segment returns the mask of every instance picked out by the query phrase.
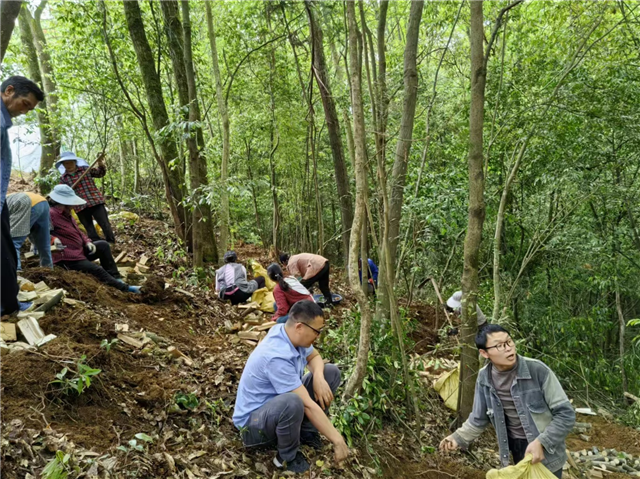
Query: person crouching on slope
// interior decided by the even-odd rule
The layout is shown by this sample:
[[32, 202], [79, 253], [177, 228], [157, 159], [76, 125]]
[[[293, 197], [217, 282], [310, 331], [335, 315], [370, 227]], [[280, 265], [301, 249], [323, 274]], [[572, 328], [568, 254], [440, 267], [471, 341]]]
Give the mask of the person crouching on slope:
[[260, 276], [251, 281], [247, 280], [247, 273], [245, 267], [241, 264], [237, 263], [237, 255], [235, 251], [227, 251], [223, 258], [225, 265], [220, 268], [216, 271], [216, 291], [220, 300], [230, 300], [233, 306], [244, 302], [251, 298], [254, 292], [259, 289], [265, 287], [265, 278]]
[[[50, 215], [52, 229], [51, 240], [57, 251], [53, 251], [53, 261], [55, 265], [71, 270], [79, 271], [93, 275], [100, 281], [121, 291], [139, 294], [141, 289], [139, 286], [131, 286], [122, 281], [108, 243], [104, 240], [92, 241], [83, 233], [79, 229], [71, 214], [71, 207], [84, 204], [84, 200], [75, 195], [74, 191], [68, 185], [57, 185], [49, 195]], [[100, 266], [92, 261], [100, 259]]]
[[533, 454], [532, 465], [540, 462], [558, 478], [562, 477], [562, 468], [567, 459], [565, 439], [575, 425], [575, 412], [553, 371], [541, 361], [524, 357], [517, 354], [515, 345], [508, 331], [499, 325], [489, 323], [478, 331], [475, 341], [481, 355], [491, 362], [480, 370], [476, 383], [473, 410], [464, 424], [451, 435], [442, 440], [439, 447], [442, 452], [448, 452], [460, 448], [466, 449], [491, 423], [496, 431], [502, 468], [509, 465], [509, 452], [513, 457], [514, 464], [520, 462], [526, 454]]
[[[300, 444], [305, 444], [320, 450], [322, 446], [321, 433], [333, 443], [335, 461], [339, 464], [349, 456], [349, 450], [344, 439], [326, 415], [340, 382], [340, 370], [334, 364], [326, 364], [313, 345], [324, 329], [324, 319], [322, 309], [313, 301], [299, 301], [291, 309], [286, 324], [275, 324], [264, 339], [254, 350], [248, 359], [239, 382], [233, 417], [234, 424], [240, 430], [244, 445], [248, 447], [263, 447], [276, 446], [278, 451], [273, 461], [276, 466], [295, 473], [304, 473], [310, 466], [303, 454], [299, 450]], [[305, 367], [310, 371], [303, 376]]]
[[289, 312], [292, 306], [299, 301], [306, 300], [314, 301], [314, 299], [306, 288], [294, 277], [289, 275], [285, 276], [280, 266], [276, 263], [273, 263], [266, 269], [270, 279], [276, 283], [273, 293], [275, 301], [275, 313], [271, 318], [278, 323], [285, 323], [288, 318]]

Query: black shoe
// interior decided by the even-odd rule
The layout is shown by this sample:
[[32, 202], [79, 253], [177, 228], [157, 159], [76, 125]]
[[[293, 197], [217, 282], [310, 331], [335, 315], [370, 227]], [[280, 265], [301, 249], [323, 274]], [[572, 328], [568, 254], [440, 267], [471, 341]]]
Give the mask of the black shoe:
[[298, 451], [295, 458], [291, 461], [284, 461], [281, 457], [279, 453], [274, 458], [273, 462], [276, 467], [281, 468], [285, 468], [285, 470], [300, 474], [306, 472], [311, 467], [302, 453]]
[[319, 433], [315, 432], [311, 433], [301, 433], [300, 440], [302, 445], [306, 445], [311, 447], [316, 450], [322, 449], [323, 443]]

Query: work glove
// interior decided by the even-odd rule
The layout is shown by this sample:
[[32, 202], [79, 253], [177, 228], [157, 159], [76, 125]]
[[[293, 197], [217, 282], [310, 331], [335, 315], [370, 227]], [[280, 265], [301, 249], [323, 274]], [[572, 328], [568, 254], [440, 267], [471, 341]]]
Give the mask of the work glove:
[[58, 250], [61, 250], [67, 247], [65, 245], [64, 246], [60, 239], [56, 237], [53, 242], [54, 247]]
[[96, 252], [96, 248], [95, 244], [91, 243], [87, 243], [86, 245], [87, 251], [88, 249], [89, 254], [95, 254]]

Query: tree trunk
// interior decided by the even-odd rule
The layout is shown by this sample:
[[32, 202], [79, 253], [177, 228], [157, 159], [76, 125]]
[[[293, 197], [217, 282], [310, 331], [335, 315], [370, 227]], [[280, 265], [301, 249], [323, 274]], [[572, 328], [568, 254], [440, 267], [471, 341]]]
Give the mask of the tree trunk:
[[[147, 39], [138, 2], [125, 0], [123, 4], [127, 25], [132, 41], [145, 87], [145, 91], [153, 125], [156, 132], [160, 131], [170, 123], [163, 97], [162, 88], [159, 75], [155, 68], [154, 57]], [[188, 244], [187, 232], [186, 212], [182, 203], [184, 195], [183, 188], [184, 182], [179, 168], [170, 168], [170, 163], [178, 157], [177, 147], [174, 139], [167, 135], [162, 135], [158, 140], [160, 152], [159, 164], [161, 168], [165, 187], [165, 191], [178, 236]]]
[[[31, 16], [28, 9], [25, 5], [20, 11], [19, 18], [19, 23], [23, 50], [27, 60], [27, 65], [30, 78], [38, 84], [42, 85], [42, 79], [38, 60], [37, 51], [33, 39], [33, 35], [31, 30], [30, 21]], [[48, 115], [46, 99], [40, 103], [39, 108], [36, 110], [38, 118], [40, 131], [42, 150], [39, 174], [41, 177], [47, 174], [55, 162], [56, 156], [56, 152]], [[41, 193], [45, 194], [49, 191], [44, 191], [41, 184]]]
[[330, 84], [324, 52], [323, 41], [323, 32], [315, 16], [315, 8], [311, 0], [306, 0], [305, 4], [309, 19], [313, 51], [313, 73], [319, 89], [323, 105], [334, 165], [335, 176], [340, 205], [342, 228], [342, 236], [344, 252], [344, 261], [346, 266], [349, 253], [349, 237], [348, 232], [353, 220], [353, 201], [349, 185], [349, 181], [340, 131], [340, 124]]
[[140, 163], [139, 152], [137, 144], [137, 139], [134, 139], [132, 143], [133, 150], [134, 164], [134, 175], [133, 190], [134, 194], [141, 194], [140, 185]]
[[624, 393], [628, 392], [628, 387], [626, 374], [625, 369], [625, 363], [624, 359], [625, 355], [625, 334], [626, 326], [625, 319], [623, 313], [620, 296], [618, 285], [616, 284], [615, 298], [616, 302], [616, 306], [619, 322], [619, 351], [621, 372], [621, 376], [623, 392]]
[[192, 54], [191, 26], [188, 0], [181, 0], [183, 20], [184, 46], [184, 60], [188, 85], [190, 134], [187, 141], [189, 150], [190, 184], [192, 192], [194, 208], [192, 217], [193, 231], [193, 260], [195, 268], [203, 266], [204, 262], [217, 263], [218, 257], [216, 243], [214, 234], [210, 207], [205, 198], [202, 189], [208, 186], [206, 159], [204, 155], [204, 140], [201, 126], [193, 126], [199, 124], [201, 119], [197, 94], [194, 68]]
[[462, 280], [462, 293], [461, 361], [458, 406], [458, 423], [461, 424], [472, 411], [476, 377], [478, 369], [478, 354], [474, 344], [474, 339], [477, 329], [476, 307], [478, 291], [478, 266], [483, 224], [485, 217], [483, 159], [483, 137], [484, 103], [486, 72], [484, 65], [483, 44], [484, 39], [483, 22], [483, 1], [471, 1], [470, 6], [471, 13], [470, 22], [471, 83], [470, 128], [468, 161], [469, 183], [468, 227], [464, 244], [464, 262]]
[[229, 210], [228, 175], [228, 168], [230, 153], [230, 125], [226, 100], [223, 94], [222, 84], [217, 51], [216, 39], [211, 9], [210, 2], [205, 2], [208, 33], [212, 58], [212, 69], [215, 82], [216, 93], [218, 108], [222, 123], [223, 143], [221, 167], [220, 192], [221, 201], [220, 210], [220, 254], [224, 254], [228, 247], [229, 239], [229, 232], [230, 214]]
[[412, 141], [412, 137], [415, 114], [418, 82], [416, 59], [420, 24], [424, 3], [423, 1], [412, 1], [410, 10], [404, 54], [404, 94], [403, 111], [392, 173], [391, 185], [391, 194], [389, 218], [390, 264], [395, 265], [404, 192], [408, 162]]
[[[160, 4], [162, 11], [164, 21], [165, 31], [169, 48], [169, 55], [171, 59], [173, 73], [178, 93], [178, 99], [181, 107], [186, 107], [189, 103], [189, 92], [184, 60], [184, 50], [183, 46], [184, 36], [179, 14], [178, 6], [176, 1], [161, 1]], [[182, 115], [184, 121], [188, 121], [189, 113], [183, 108]]]
[[[358, 269], [358, 259], [360, 252], [361, 235], [366, 215], [367, 178], [365, 162], [366, 155], [364, 115], [361, 86], [361, 74], [362, 64], [358, 52], [358, 31], [355, 10], [355, 1], [346, 1], [348, 25], [349, 53], [351, 76], [351, 88], [354, 125], [355, 162], [354, 166], [356, 178], [356, 199], [354, 219], [351, 229], [349, 251], [348, 274], [350, 286], [357, 300], [361, 313], [360, 333], [356, 363], [353, 371], [345, 387], [343, 398], [348, 400], [360, 390], [367, 370], [372, 317], [369, 304], [360, 284]], [[363, 265], [367, 259], [363, 257]]]
[[4, 0], [0, 2], [0, 24], [2, 27], [0, 30], [0, 63], [3, 59], [9, 44], [15, 24], [15, 21], [18, 17], [23, 1], [14, 1]]

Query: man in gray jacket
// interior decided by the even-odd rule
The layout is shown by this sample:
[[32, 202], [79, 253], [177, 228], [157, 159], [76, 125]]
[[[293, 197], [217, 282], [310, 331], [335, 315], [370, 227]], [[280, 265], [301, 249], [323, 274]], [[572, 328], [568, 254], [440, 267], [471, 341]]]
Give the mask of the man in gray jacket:
[[515, 345], [507, 330], [497, 324], [489, 324], [482, 328], [476, 336], [476, 344], [482, 356], [491, 362], [479, 371], [476, 384], [473, 410], [463, 425], [440, 443], [440, 450], [445, 453], [459, 448], [466, 449], [472, 441], [478, 438], [491, 422], [496, 431], [502, 468], [508, 466], [510, 452], [515, 463], [520, 462], [526, 454], [533, 454], [532, 464], [541, 462], [560, 479], [562, 475], [562, 468], [567, 459], [565, 439], [575, 424], [575, 412], [555, 374], [541, 361], [517, 355]]

